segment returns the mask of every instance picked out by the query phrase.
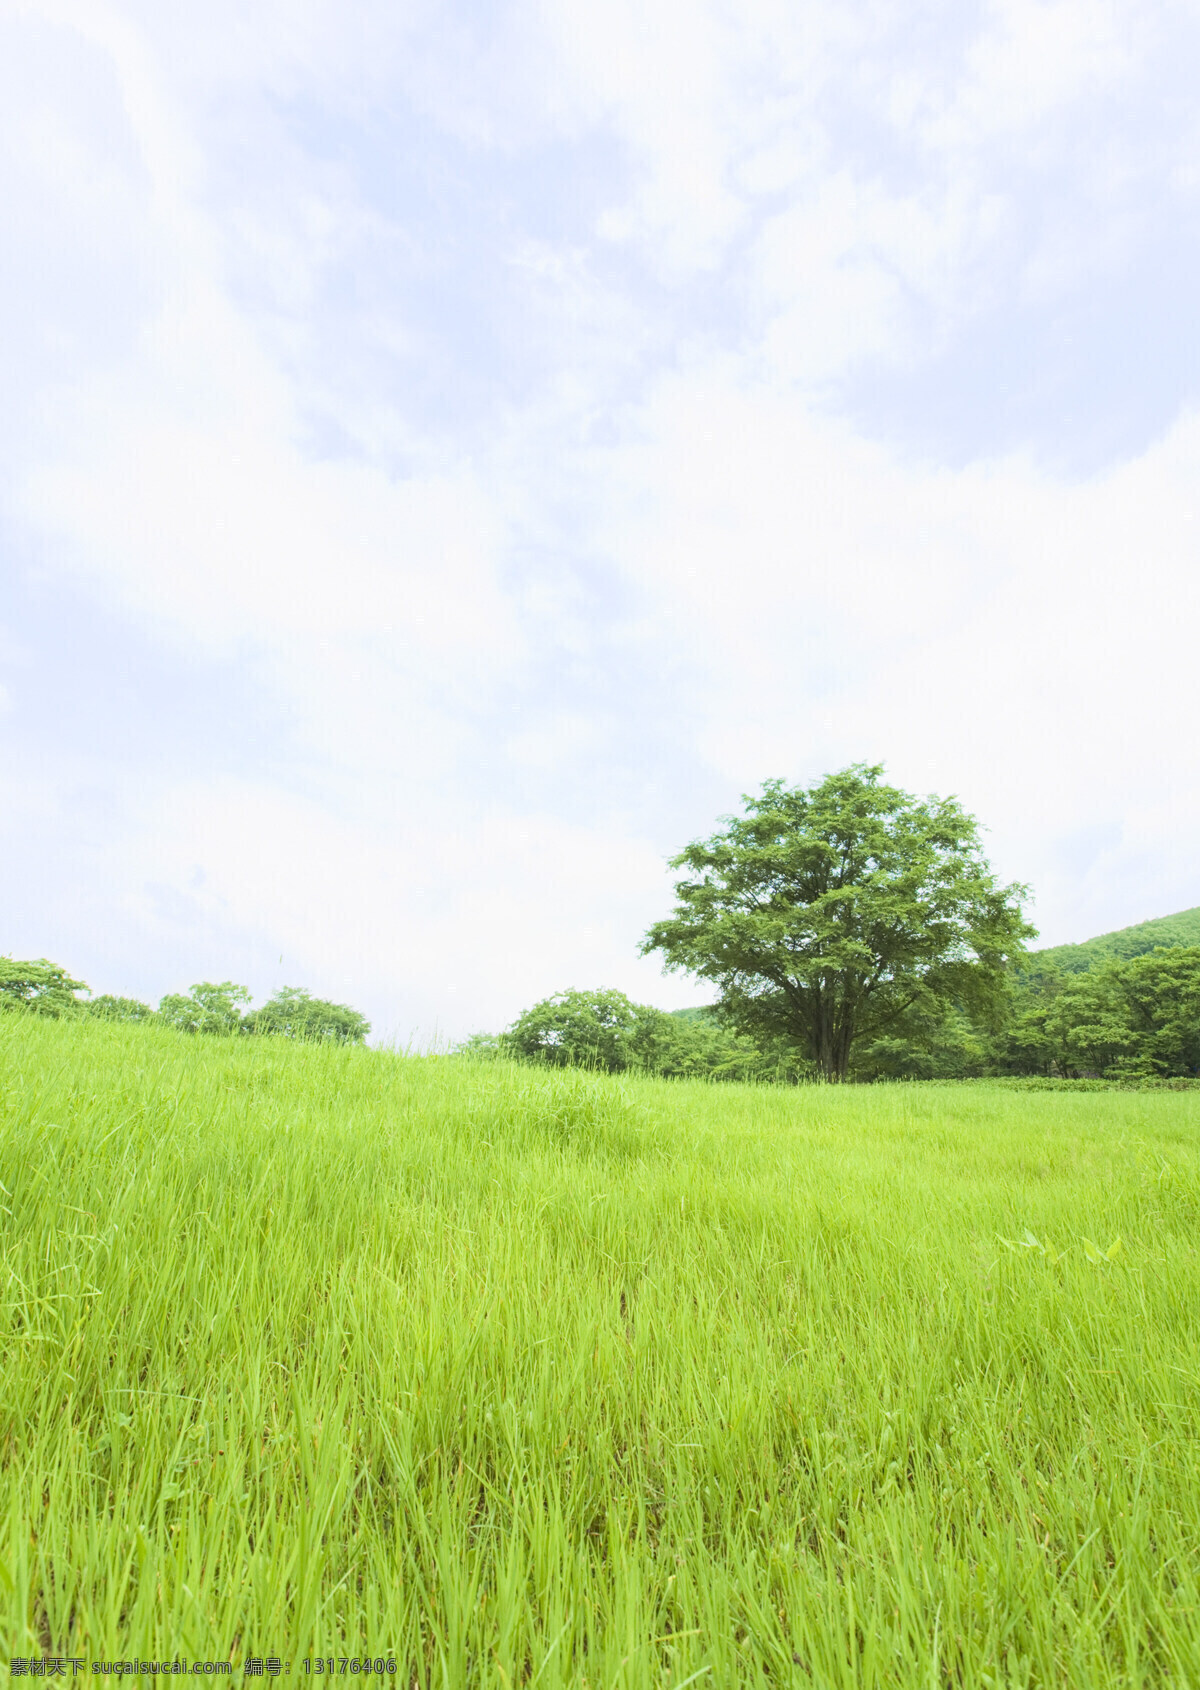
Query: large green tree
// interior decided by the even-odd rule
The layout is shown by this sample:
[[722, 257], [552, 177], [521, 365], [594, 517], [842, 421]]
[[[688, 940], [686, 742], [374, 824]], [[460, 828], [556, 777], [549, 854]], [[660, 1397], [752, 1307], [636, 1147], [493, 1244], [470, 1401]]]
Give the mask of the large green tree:
[[726, 1023], [756, 1039], [786, 1040], [811, 1058], [827, 1080], [845, 1079], [855, 1043], [913, 1029], [939, 1008], [952, 1005], [984, 1018], [1000, 1005], [1007, 968], [1034, 932], [1022, 915], [1025, 886], [999, 886], [980, 848], [977, 823], [954, 798], [918, 798], [882, 782], [883, 766], [856, 764], [804, 789], [769, 780], [760, 794], [745, 797], [746, 814], [725, 819], [724, 830], [688, 846], [671, 864], [691, 872], [676, 884], [675, 914], [650, 928], [641, 950], [662, 952], [665, 968], [693, 973], [714, 982], [720, 990], [718, 1009]]

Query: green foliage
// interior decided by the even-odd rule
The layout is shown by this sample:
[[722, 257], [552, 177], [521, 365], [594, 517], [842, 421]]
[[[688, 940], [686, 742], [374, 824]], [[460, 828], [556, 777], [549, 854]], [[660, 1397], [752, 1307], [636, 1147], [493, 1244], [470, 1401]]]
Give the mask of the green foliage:
[[90, 1000], [86, 1006], [87, 1015], [96, 1019], [137, 1023], [153, 1019], [156, 1013], [146, 1003], [127, 997], [104, 994]]
[[0, 956], [0, 1011], [7, 1009], [22, 1009], [54, 1018], [79, 1014], [84, 1007], [75, 994], [88, 991], [86, 983], [71, 978], [65, 970], [44, 958], [33, 960], [17, 960], [7, 956]]
[[1200, 946], [1170, 946], [1122, 960], [1102, 957], [1085, 971], [1067, 972], [1038, 958], [1013, 981], [1005, 1025], [992, 1040], [993, 1071], [1003, 1074], [1038, 1074], [1063, 1077], [1184, 1076], [1200, 1072]]
[[1026, 887], [999, 887], [980, 849], [977, 824], [954, 799], [919, 799], [880, 782], [882, 766], [857, 764], [803, 790], [770, 780], [759, 796], [746, 796], [746, 816], [727, 819], [725, 831], [689, 846], [672, 861], [693, 874], [676, 884], [676, 913], [652, 927], [641, 949], [662, 951], [667, 968], [687, 971], [714, 982], [721, 992], [719, 1012], [726, 1024], [759, 1041], [785, 1041], [808, 1056], [828, 1079], [846, 1078], [855, 1044], [888, 1036], [908, 1039], [951, 1003], [985, 1020], [999, 1013], [1007, 969], [1034, 930], [1023, 919], [1020, 903]]
[[1068, 944], [1029, 952], [1027, 967], [1034, 972], [1049, 968], [1068, 974], [1081, 973], [1105, 961], [1125, 961], [1163, 947], [1200, 945], [1200, 907], [1153, 919], [1076, 944]]
[[242, 1683], [248, 1655], [306, 1658], [390, 1656], [405, 1690], [667, 1690], [803, 1685], [809, 1690], [1165, 1690], [1200, 1683], [1200, 1392], [1195, 1353], [1200, 1314], [1200, 1093], [1040, 1093], [988, 1085], [769, 1089], [405, 1058], [351, 1046], [249, 1038], [182, 1039], [161, 1027], [0, 1016], [0, 1211], [4, 1270], [0, 1346], [8, 1436], [0, 1440], [0, 1588], [4, 1657], [231, 1660]]
[[666, 1013], [650, 1006], [635, 1004], [619, 991], [563, 991], [526, 1010], [509, 1031], [497, 1038], [479, 1034], [458, 1047], [459, 1053], [484, 1058], [504, 1055], [559, 1067], [578, 1067], [609, 1073], [635, 1071], [667, 1078], [707, 1078], [717, 1080], [797, 1080], [806, 1070], [793, 1051], [761, 1046], [730, 1031], [706, 1011]]
[[241, 1007], [249, 1003], [251, 995], [246, 988], [229, 981], [216, 984], [207, 981], [193, 985], [189, 995], [167, 995], [159, 1005], [159, 1016], [169, 1025], [183, 1032], [227, 1036], [238, 1034], [278, 1036], [310, 1042], [363, 1043], [371, 1025], [362, 1015], [345, 1005], [317, 999], [303, 988], [284, 987], [259, 1009], [243, 1015]]
[[241, 1031], [250, 1034], [271, 1034], [316, 1042], [364, 1043], [371, 1024], [360, 1014], [347, 1006], [315, 998], [304, 988], [286, 987], [279, 990], [265, 1005], [242, 1018]]
[[1045, 1032], [1059, 1068], [1065, 1073], [1091, 1072], [1106, 1075], [1182, 1075], [1200, 1072], [1200, 947], [1172, 947], [1136, 957], [1127, 962], [1105, 962], [1083, 974], [1068, 979], [1046, 1007]]
[[451, 1054], [479, 1061], [493, 1061], [502, 1060], [512, 1055], [507, 1046], [506, 1035], [500, 1034], [476, 1033], [455, 1045]]
[[609, 990], [585, 991], [565, 990], [548, 997], [525, 1011], [505, 1034], [505, 1042], [518, 1058], [543, 1062], [558, 1067], [586, 1067], [612, 1073], [629, 1067], [630, 1044], [638, 1019], [637, 1008], [621, 992]]
[[189, 994], [169, 994], [162, 999], [157, 1013], [140, 1000], [105, 993], [84, 1003], [75, 995], [89, 988], [46, 959], [24, 962], [0, 956], [0, 1010], [20, 1009], [57, 1018], [83, 1014], [95, 1020], [134, 1023], [158, 1021], [183, 1032], [225, 1036], [242, 1033], [271, 1034], [313, 1041], [362, 1044], [371, 1028], [367, 1019], [347, 1006], [318, 999], [302, 988], [284, 988], [258, 1010], [243, 1016], [242, 1007], [251, 1001], [247, 989], [232, 982], [194, 984]]
[[671, 1035], [660, 1024], [669, 1020], [661, 1011], [633, 1003], [619, 990], [565, 990], [548, 997], [524, 1012], [503, 1037], [506, 1048], [520, 1059], [545, 1063], [558, 1067], [581, 1067], [611, 1073], [647, 1066]]
[[1112, 963], [1064, 979], [1043, 1010], [1044, 1039], [1052, 1054], [1053, 1067], [1070, 1076], [1085, 1073], [1104, 1075], [1117, 1063], [1132, 1057], [1136, 1038], [1123, 1012], [1124, 1006]]
[[855, 1080], [917, 1079], [942, 1080], [1008, 1076], [1042, 1077], [1047, 1084], [1102, 1085], [1138, 1080], [1182, 1081], [1200, 1067], [1200, 1010], [1195, 959], [1200, 947], [1176, 943], [1146, 952], [1146, 936], [1174, 934], [1177, 940], [1195, 929], [1191, 911], [1076, 946], [1029, 953], [1008, 974], [1002, 998], [987, 1021], [976, 1019], [955, 1003], [910, 1011], [893, 1031], [855, 1047], [849, 1072]]
[[790, 1046], [757, 1042], [734, 1032], [708, 1011], [667, 1014], [656, 1011], [645, 1011], [635, 1064], [642, 1072], [666, 1078], [729, 1081], [794, 1083], [799, 1079], [811, 1077], [811, 1069]]
[[1107, 1078], [1087, 1076], [1068, 1077], [1061, 1074], [1032, 1074], [1028, 1075], [987, 1076], [980, 1083], [989, 1087], [1015, 1091], [1054, 1091], [1078, 1094], [1100, 1091], [1127, 1091], [1172, 1092], [1200, 1090], [1200, 1078], [1183, 1076], [1167, 1077], [1149, 1077], [1125, 1074]]
[[883, 1036], [862, 1044], [852, 1053], [852, 1078], [864, 1081], [909, 1079], [928, 1080], [969, 1079], [988, 1074], [992, 1065], [991, 1043], [987, 1031], [979, 1028], [959, 1007], [933, 1005], [922, 1014], [910, 1013], [904, 1020], [904, 1032]]
[[190, 995], [175, 994], [164, 996], [159, 1005], [159, 1016], [170, 1026], [187, 1033], [227, 1036], [242, 1031], [241, 1005], [250, 1003], [251, 995], [246, 988], [229, 981], [220, 983], [202, 982], [191, 986]]
[[1048, 1022], [1054, 1001], [1064, 984], [1064, 976], [1054, 967], [1035, 973], [1022, 968], [1009, 980], [1004, 1014], [990, 1041], [991, 1062], [988, 1071], [998, 1075], [1050, 1075], [1055, 1069], [1054, 1044], [1048, 1030]]

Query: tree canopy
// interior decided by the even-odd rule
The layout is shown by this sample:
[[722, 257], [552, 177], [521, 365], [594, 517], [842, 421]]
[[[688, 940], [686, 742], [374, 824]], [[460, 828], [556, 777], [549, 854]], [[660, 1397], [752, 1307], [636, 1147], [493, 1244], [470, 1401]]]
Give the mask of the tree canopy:
[[1200, 947], [1200, 908], [1193, 908], [1163, 917], [1155, 918], [1075, 944], [1064, 944], [1031, 952], [1022, 970], [1024, 974], [1054, 968], [1066, 974], [1083, 973], [1106, 961], [1123, 962], [1165, 947]]
[[106, 993], [82, 1002], [77, 994], [89, 992], [87, 986], [47, 959], [19, 960], [0, 955], [0, 1010], [22, 1009], [32, 1013], [56, 1017], [83, 1015], [93, 1019], [126, 1023], [158, 1023], [192, 1034], [218, 1035], [269, 1034], [313, 1041], [363, 1043], [371, 1027], [366, 1018], [348, 1006], [315, 998], [307, 989], [283, 987], [259, 1009], [243, 1014], [252, 997], [247, 988], [231, 981], [195, 983], [188, 993], [168, 994], [161, 999], [157, 1012], [141, 1000]]
[[251, 1034], [272, 1034], [315, 1042], [363, 1043], [370, 1030], [370, 1024], [365, 1017], [348, 1006], [314, 998], [305, 988], [283, 987], [262, 1007], [242, 1017], [241, 1031]]
[[498, 1036], [477, 1035], [458, 1046], [459, 1053], [477, 1058], [510, 1057], [562, 1067], [586, 1067], [612, 1073], [635, 1071], [667, 1078], [705, 1078], [715, 1080], [769, 1080], [798, 1078], [796, 1067], [779, 1050], [765, 1050], [721, 1025], [708, 1010], [674, 1015], [630, 1000], [624, 993], [613, 990], [561, 991], [527, 1009], [507, 1032]]
[[1034, 931], [1022, 917], [1024, 886], [999, 886], [980, 848], [977, 823], [954, 798], [918, 798], [882, 782], [883, 765], [856, 764], [804, 789], [769, 780], [759, 795], [745, 796], [746, 815], [726, 818], [724, 830], [688, 846], [671, 863], [692, 873], [676, 883], [677, 909], [649, 930], [641, 950], [662, 952], [666, 969], [687, 971], [713, 981], [721, 991], [717, 1010], [728, 1025], [759, 1040], [785, 1040], [804, 1051], [828, 1080], [845, 1079], [855, 1042], [918, 1026], [950, 1003], [985, 1017], [1001, 1004], [1006, 971]]
[[154, 1019], [155, 1013], [147, 1003], [129, 997], [103, 994], [90, 1000], [86, 1007], [88, 1016], [97, 1019], [131, 1023], [146, 1022]]
[[24, 1008], [35, 1013], [57, 1017], [79, 1013], [84, 1007], [75, 994], [88, 991], [86, 984], [71, 977], [66, 970], [44, 958], [33, 960], [17, 960], [7, 956], [0, 956], [0, 1009]]
[[524, 1012], [505, 1035], [505, 1042], [513, 1055], [558, 1066], [582, 1066], [617, 1073], [637, 1063], [635, 1057], [640, 1035], [645, 1035], [647, 1020], [662, 1013], [636, 1005], [617, 990], [563, 990], [543, 1000]]
[[1200, 946], [1163, 947], [1125, 960], [1107, 958], [1086, 971], [1066, 974], [1044, 969], [1014, 993], [1013, 1012], [998, 1044], [999, 1065], [1011, 1072], [1057, 1073], [1067, 1077], [1169, 1077], [1200, 1073]]
[[223, 1035], [273, 1035], [314, 1042], [363, 1043], [371, 1027], [366, 1018], [346, 1005], [315, 998], [306, 988], [283, 987], [259, 1009], [243, 1014], [241, 1008], [252, 1000], [247, 988], [226, 980], [220, 983], [204, 982], [193, 985], [188, 995], [172, 994], [161, 999], [158, 1018], [184, 1032]]
[[161, 999], [158, 1012], [162, 1020], [181, 1031], [214, 1035], [233, 1035], [241, 1030], [241, 1005], [251, 1002], [251, 994], [245, 987], [229, 981], [219, 983], [203, 982], [193, 984], [189, 994], [168, 994]]

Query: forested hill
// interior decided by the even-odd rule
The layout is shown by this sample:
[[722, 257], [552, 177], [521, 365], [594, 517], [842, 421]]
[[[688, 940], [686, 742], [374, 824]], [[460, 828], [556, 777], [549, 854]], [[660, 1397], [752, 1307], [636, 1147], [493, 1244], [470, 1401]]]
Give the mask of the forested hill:
[[1160, 946], [1200, 945], [1200, 907], [1144, 922], [1076, 944], [1066, 944], [1030, 952], [1029, 961], [1036, 972], [1048, 964], [1068, 973], [1083, 973], [1098, 963], [1110, 960], [1124, 961], [1149, 952]]

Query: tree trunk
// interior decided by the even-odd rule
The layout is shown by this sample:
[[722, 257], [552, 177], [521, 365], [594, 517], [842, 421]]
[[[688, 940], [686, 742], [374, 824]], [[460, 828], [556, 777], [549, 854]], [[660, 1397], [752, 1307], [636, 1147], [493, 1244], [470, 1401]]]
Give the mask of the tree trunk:
[[854, 1034], [853, 1024], [848, 1014], [844, 1019], [840, 1028], [837, 1044], [838, 1081], [845, 1081], [848, 1075], [849, 1061]]
[[841, 1007], [823, 990], [819, 996], [811, 1033], [811, 1045], [822, 1079], [828, 1083], [843, 1083], [847, 1077], [850, 1051], [854, 1035], [852, 1013]]
[[830, 1006], [822, 999], [818, 1007], [815, 1046], [814, 1051], [822, 1079], [831, 1083], [839, 1080], [841, 1076], [837, 1070], [836, 1032]]

